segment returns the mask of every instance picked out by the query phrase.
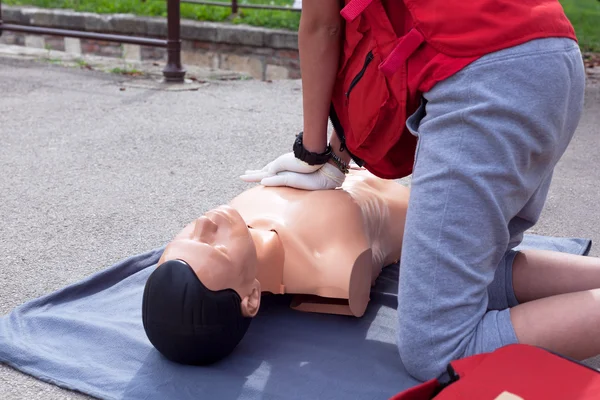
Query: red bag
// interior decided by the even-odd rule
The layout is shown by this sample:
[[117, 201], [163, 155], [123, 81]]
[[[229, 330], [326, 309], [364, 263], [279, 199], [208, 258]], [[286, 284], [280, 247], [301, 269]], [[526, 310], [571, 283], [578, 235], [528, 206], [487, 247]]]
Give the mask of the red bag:
[[563, 356], [534, 346], [516, 344], [503, 347], [493, 352], [464, 358], [450, 363], [448, 370], [450, 377], [449, 383], [443, 384], [434, 379], [395, 395], [389, 400], [565, 400], [600, 400], [600, 372], [592, 368]]

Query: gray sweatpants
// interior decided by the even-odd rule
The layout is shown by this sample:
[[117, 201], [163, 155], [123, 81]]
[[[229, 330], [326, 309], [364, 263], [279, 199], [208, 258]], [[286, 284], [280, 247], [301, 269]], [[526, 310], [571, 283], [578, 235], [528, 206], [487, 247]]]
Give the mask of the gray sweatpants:
[[517, 342], [508, 308], [518, 304], [512, 288], [512, 264], [515, 254], [511, 249], [522, 241], [522, 233], [537, 222], [546, 199], [554, 167], [568, 146], [579, 121], [583, 106], [585, 79], [582, 57], [576, 43], [567, 39], [551, 38], [533, 41], [485, 56], [424, 94], [424, 100], [419, 110], [409, 118], [407, 125], [418, 140], [400, 267], [398, 295], [398, 347], [401, 358], [408, 372], [416, 378], [423, 380], [442, 376], [451, 360], [496, 349]]

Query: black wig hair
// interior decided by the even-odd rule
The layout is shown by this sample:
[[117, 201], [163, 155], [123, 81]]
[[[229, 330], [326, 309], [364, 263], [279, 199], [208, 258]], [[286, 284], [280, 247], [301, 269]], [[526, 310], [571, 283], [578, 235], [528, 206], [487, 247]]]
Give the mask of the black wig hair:
[[143, 295], [142, 312], [143, 325], [148, 339], [157, 350], [168, 359], [174, 362], [191, 365], [208, 365], [220, 360], [232, 352], [244, 336], [252, 319], [242, 315], [240, 306], [241, 302], [240, 296], [232, 289], [212, 291], [205, 287], [188, 264], [180, 260], [171, 260], [162, 264], [151, 274], [146, 283]]

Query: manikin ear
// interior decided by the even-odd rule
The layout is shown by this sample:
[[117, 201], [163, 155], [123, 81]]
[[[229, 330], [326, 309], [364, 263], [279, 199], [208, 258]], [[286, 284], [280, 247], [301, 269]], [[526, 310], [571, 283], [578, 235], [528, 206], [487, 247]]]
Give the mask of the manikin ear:
[[255, 317], [258, 311], [260, 306], [261, 296], [261, 289], [259, 281], [255, 279], [252, 285], [251, 291], [249, 295], [243, 298], [241, 304], [241, 312], [244, 317]]

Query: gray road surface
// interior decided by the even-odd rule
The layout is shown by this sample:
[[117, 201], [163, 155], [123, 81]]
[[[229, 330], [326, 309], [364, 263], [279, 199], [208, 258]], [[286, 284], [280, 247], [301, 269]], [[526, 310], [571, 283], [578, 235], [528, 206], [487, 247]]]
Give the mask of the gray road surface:
[[[46, 63], [22, 62], [0, 58], [0, 272], [0, 315], [7, 313], [17, 305], [75, 282], [126, 257], [161, 245], [170, 239], [182, 226], [208, 209], [225, 202], [247, 187], [238, 177], [247, 168], [258, 168], [290, 148], [292, 135], [301, 129], [301, 106], [300, 83], [296, 81], [266, 83], [254, 81], [216, 82], [195, 91], [169, 92], [123, 86], [121, 77], [90, 71], [69, 70]], [[559, 166], [542, 220], [533, 232], [551, 235], [588, 237], [598, 244], [592, 253], [600, 255], [600, 86], [590, 86], [587, 93], [586, 109], [575, 140]], [[37, 381], [4, 366], [0, 366], [0, 399], [75, 399], [84, 397]]]

